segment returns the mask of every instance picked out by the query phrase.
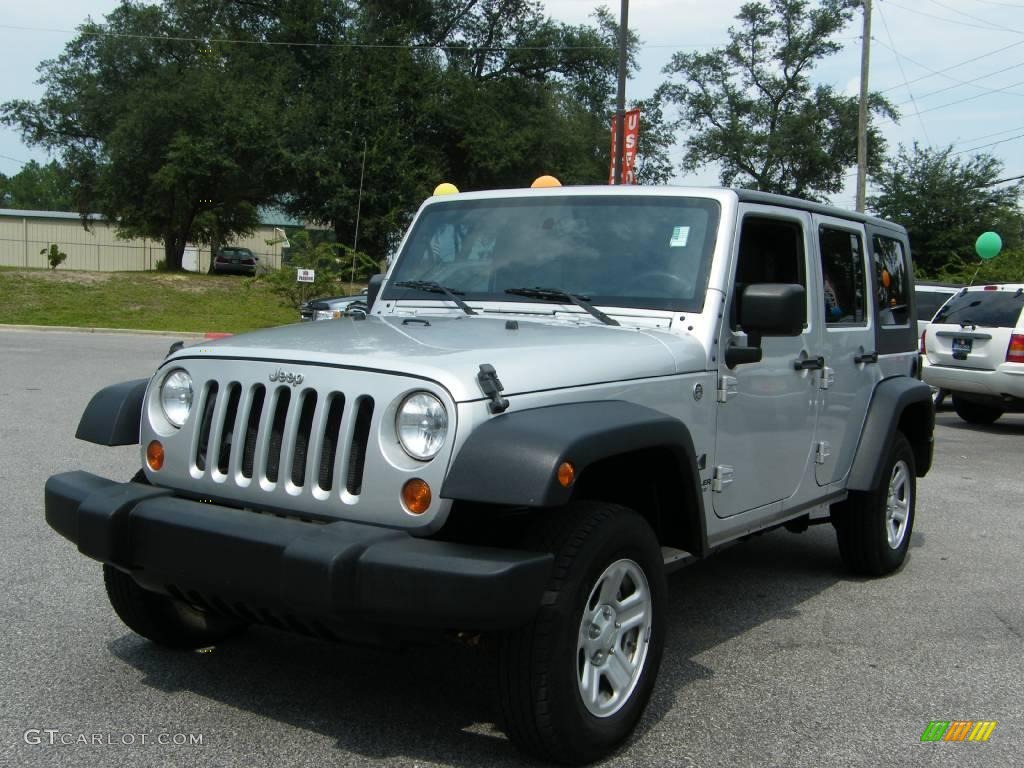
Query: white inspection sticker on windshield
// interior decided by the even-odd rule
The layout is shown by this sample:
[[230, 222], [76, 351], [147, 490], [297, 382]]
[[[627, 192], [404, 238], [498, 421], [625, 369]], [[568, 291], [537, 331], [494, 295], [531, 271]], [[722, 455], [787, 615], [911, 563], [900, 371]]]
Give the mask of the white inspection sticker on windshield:
[[677, 226], [673, 228], [671, 239], [669, 243], [670, 247], [682, 247], [686, 246], [688, 239], [690, 228], [689, 226]]

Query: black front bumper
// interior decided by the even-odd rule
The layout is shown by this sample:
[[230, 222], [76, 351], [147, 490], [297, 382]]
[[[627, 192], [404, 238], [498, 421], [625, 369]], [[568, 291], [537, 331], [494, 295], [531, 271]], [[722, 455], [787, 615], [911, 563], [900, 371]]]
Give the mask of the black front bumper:
[[50, 477], [45, 486], [46, 520], [51, 527], [78, 546], [81, 553], [129, 572], [145, 588], [182, 598], [199, 605], [260, 620], [267, 615], [329, 620], [360, 618], [379, 624], [474, 630], [513, 628], [530, 621], [540, 603], [554, 558], [549, 554], [491, 548], [418, 538], [401, 531], [345, 521], [316, 524], [176, 497], [171, 490], [135, 483], [117, 483], [79, 470]]

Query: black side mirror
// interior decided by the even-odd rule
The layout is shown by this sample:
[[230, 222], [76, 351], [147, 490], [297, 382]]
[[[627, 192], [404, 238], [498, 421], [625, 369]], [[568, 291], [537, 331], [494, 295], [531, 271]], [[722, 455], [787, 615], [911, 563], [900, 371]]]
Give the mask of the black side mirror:
[[738, 318], [740, 327], [755, 344], [759, 344], [761, 336], [797, 336], [801, 334], [806, 321], [806, 292], [803, 286], [795, 284], [762, 283], [748, 285], [742, 292], [739, 299]]
[[382, 286], [385, 276], [384, 274], [376, 274], [371, 276], [368, 282], [367, 291], [366, 310], [367, 314], [371, 311]]
[[725, 361], [729, 369], [741, 364], [760, 362], [762, 358], [761, 342], [764, 336], [797, 336], [801, 334], [806, 320], [806, 292], [803, 286], [792, 284], [761, 283], [745, 286], [737, 298], [738, 309], [737, 316], [740, 327], [747, 335], [748, 346], [730, 345], [725, 351]]

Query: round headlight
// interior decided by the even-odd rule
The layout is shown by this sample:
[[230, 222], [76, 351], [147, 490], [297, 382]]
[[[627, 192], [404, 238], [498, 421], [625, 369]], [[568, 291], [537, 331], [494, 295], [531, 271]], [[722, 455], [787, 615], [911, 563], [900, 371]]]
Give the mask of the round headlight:
[[401, 446], [408, 455], [416, 459], [426, 461], [437, 455], [447, 436], [448, 426], [448, 418], [444, 406], [438, 398], [426, 392], [418, 392], [407, 396], [400, 405], [396, 419], [396, 429]]
[[193, 403], [193, 383], [189, 374], [181, 368], [173, 371], [165, 377], [160, 389], [160, 402], [164, 413], [170, 423], [176, 427], [180, 427], [185, 423]]

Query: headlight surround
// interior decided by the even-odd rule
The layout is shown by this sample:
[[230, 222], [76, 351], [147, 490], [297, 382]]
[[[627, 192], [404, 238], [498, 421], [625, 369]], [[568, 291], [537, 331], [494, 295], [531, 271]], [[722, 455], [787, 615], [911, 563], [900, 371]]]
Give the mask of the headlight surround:
[[443, 446], [448, 434], [448, 415], [443, 403], [432, 394], [420, 391], [406, 396], [399, 406], [396, 417], [396, 432], [402, 449], [411, 457], [420, 461], [427, 461], [435, 457]]
[[194, 397], [192, 377], [184, 369], [175, 369], [165, 376], [160, 388], [159, 399], [164, 415], [171, 424], [178, 428], [184, 425], [191, 410]]

